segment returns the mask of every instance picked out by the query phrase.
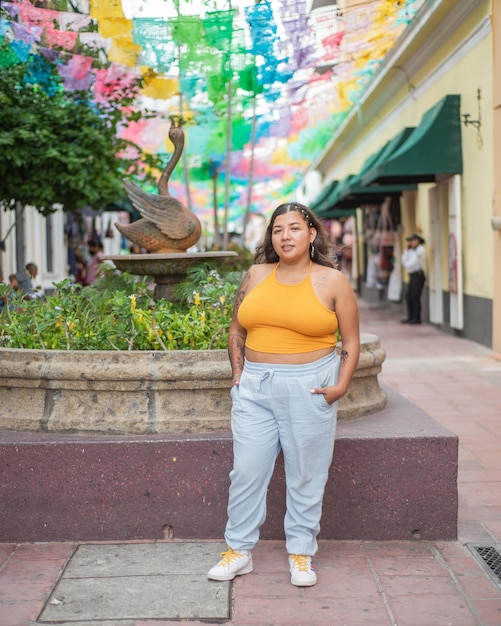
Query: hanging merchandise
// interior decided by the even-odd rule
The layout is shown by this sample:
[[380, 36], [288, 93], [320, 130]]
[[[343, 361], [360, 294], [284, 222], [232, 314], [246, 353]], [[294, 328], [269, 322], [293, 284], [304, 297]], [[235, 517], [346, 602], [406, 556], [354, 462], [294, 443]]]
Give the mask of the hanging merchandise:
[[395, 233], [389, 207], [391, 200], [388, 196], [382, 204], [380, 214], [373, 237], [373, 242], [376, 247], [393, 246], [395, 239]]
[[379, 252], [375, 252], [373, 249], [369, 248], [368, 252], [368, 256], [366, 272], [366, 287], [370, 289], [375, 288], [381, 289], [383, 286], [379, 281], [380, 260], [379, 256]]
[[393, 249], [393, 268], [389, 276], [387, 298], [393, 302], [400, 302], [402, 295], [402, 271], [401, 264], [399, 261], [401, 255], [399, 238], [395, 236], [395, 243]]
[[343, 248], [342, 252], [344, 261], [351, 262], [353, 258], [353, 236], [350, 234], [348, 234], [343, 237]]
[[380, 214], [373, 237], [373, 244], [379, 251], [378, 282], [382, 285], [387, 285], [394, 265], [394, 251], [395, 233], [389, 207], [390, 207], [391, 198], [387, 197], [382, 205]]
[[393, 246], [381, 246], [379, 254], [379, 261], [378, 282], [383, 285], [388, 285], [390, 275], [393, 269], [394, 257]]

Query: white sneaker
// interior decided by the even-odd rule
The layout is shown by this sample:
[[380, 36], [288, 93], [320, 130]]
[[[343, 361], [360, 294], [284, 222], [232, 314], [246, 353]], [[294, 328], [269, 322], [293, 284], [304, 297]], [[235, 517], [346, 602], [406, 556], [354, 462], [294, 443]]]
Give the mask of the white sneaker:
[[219, 562], [219, 563], [210, 569], [208, 573], [208, 578], [217, 581], [227, 581], [232, 580], [238, 575], [246, 574], [253, 571], [253, 566], [251, 554], [247, 551], [238, 552], [228, 548], [227, 552], [223, 552], [219, 555], [223, 558]]
[[291, 575], [291, 583], [296, 586], [314, 586], [317, 582], [317, 577], [312, 567], [311, 561], [311, 557], [306, 555], [289, 555], [289, 567]]

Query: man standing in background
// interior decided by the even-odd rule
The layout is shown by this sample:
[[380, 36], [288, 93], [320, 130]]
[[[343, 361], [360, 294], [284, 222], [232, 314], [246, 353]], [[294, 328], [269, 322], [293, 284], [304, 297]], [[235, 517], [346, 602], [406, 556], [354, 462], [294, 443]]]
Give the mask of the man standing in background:
[[409, 281], [406, 292], [405, 298], [407, 309], [407, 318], [402, 320], [401, 323], [412, 324], [421, 324], [421, 296], [425, 281], [424, 267], [425, 265], [425, 253], [423, 245], [426, 241], [419, 235], [415, 233], [406, 238], [408, 245], [407, 249], [403, 253], [401, 259], [402, 263], [409, 275]]
[[103, 255], [103, 248], [102, 244], [98, 241], [94, 239], [90, 239], [87, 243], [90, 258], [87, 264], [87, 267], [85, 279], [85, 285], [92, 285], [96, 280], [99, 274], [98, 266], [101, 262], [101, 258]]

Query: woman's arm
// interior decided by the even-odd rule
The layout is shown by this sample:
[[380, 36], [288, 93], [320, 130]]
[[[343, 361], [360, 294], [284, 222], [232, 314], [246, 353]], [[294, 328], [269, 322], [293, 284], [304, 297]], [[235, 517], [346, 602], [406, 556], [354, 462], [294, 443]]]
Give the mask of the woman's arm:
[[342, 344], [340, 371], [337, 387], [342, 396], [347, 392], [350, 381], [357, 367], [360, 353], [359, 313], [357, 299], [349, 282], [343, 275], [342, 286], [336, 297], [336, 313], [338, 320]]
[[248, 270], [244, 276], [239, 286], [235, 299], [232, 318], [229, 329], [228, 344], [228, 354], [232, 371], [232, 385], [238, 385], [240, 381], [240, 376], [243, 370], [244, 365], [245, 349], [246, 330], [242, 327], [238, 321], [238, 310], [248, 290], [251, 279], [251, 270]]
[[352, 377], [358, 364], [360, 349], [359, 314], [356, 297], [348, 280], [342, 273], [336, 271], [333, 288], [335, 293], [334, 306], [339, 326], [342, 342], [341, 361], [338, 381], [336, 385], [312, 390], [313, 393], [322, 393], [328, 403], [332, 404], [346, 394]]

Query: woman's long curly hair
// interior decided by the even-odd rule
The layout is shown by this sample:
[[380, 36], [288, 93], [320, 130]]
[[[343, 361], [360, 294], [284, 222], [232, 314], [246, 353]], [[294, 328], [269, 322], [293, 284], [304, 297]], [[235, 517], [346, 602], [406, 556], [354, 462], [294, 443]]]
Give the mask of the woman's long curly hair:
[[275, 220], [278, 216], [291, 211], [296, 211], [303, 219], [308, 224], [309, 228], [314, 228], [317, 233], [311, 248], [313, 252], [312, 259], [317, 264], [329, 267], [337, 268], [336, 256], [334, 250], [334, 246], [321, 220], [305, 205], [295, 202], [282, 204], [276, 208], [271, 217], [264, 236], [263, 242], [257, 246], [255, 256], [255, 263], [275, 263], [279, 261], [279, 256], [275, 251], [272, 244], [272, 233]]

